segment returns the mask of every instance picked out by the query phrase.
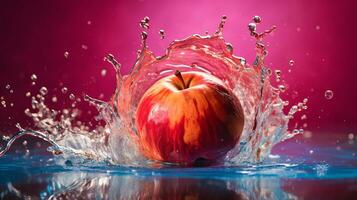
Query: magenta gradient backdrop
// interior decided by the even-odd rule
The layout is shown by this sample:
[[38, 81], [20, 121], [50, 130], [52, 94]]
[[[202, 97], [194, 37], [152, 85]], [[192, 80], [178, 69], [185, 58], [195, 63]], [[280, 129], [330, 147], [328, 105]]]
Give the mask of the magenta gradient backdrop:
[[[16, 103], [14, 107], [0, 108], [0, 131], [12, 131], [15, 123], [27, 121], [23, 111], [31, 102], [24, 95], [29, 89], [33, 91], [43, 85], [48, 87], [51, 94], [55, 94], [55, 89], [61, 84], [67, 86], [75, 95], [88, 94], [97, 98], [102, 92], [106, 101], [114, 91], [114, 71], [102, 58], [108, 53], [113, 53], [123, 66], [122, 73], [127, 73], [135, 61], [137, 50], [140, 46], [140, 28], [138, 23], [145, 15], [151, 18], [148, 45], [158, 55], [162, 55], [169, 43], [175, 39], [181, 39], [195, 33], [203, 34], [206, 30], [212, 33], [216, 30], [221, 15], [227, 15], [228, 19], [224, 32], [225, 40], [233, 44], [235, 54], [245, 57], [251, 63], [254, 58], [254, 42], [248, 34], [247, 26], [253, 15], [260, 15], [263, 20], [257, 30], [262, 30], [275, 24], [279, 29], [267, 40], [270, 46], [267, 64], [274, 69], [281, 69], [289, 88], [283, 98], [295, 102], [309, 96], [308, 129], [319, 132], [357, 133], [356, 105], [357, 101], [356, 66], [354, 60], [356, 52], [356, 4], [352, 1], [342, 0], [338, 1], [310, 0], [242, 1], [234, 0], [204, 1], [200, 0], [190, 1], [170, 1], [166, 0], [154, 1], [145, 0], [109, 1], [74, 1], [66, 0], [56, 1], [40, 0], [36, 1], [16, 0], [3, 0], [0, 4], [0, 96], [4, 96], [8, 101]], [[33, 73], [38, 75], [38, 84], [32, 88], [29, 77]], [[332, 100], [325, 99], [324, 93], [328, 88], [335, 92]], [[161, 28], [166, 31], [166, 39], [161, 41], [158, 32]], [[9, 83], [14, 90], [12, 95], [4, 88]], [[100, 76], [101, 69], [107, 69], [108, 73], [105, 77]], [[288, 73], [290, 59], [294, 60], [295, 64]], [[59, 108], [68, 101], [61, 96]], [[64, 51], [69, 51], [69, 59], [64, 58]], [[88, 46], [87, 50], [82, 49], [82, 45]]]

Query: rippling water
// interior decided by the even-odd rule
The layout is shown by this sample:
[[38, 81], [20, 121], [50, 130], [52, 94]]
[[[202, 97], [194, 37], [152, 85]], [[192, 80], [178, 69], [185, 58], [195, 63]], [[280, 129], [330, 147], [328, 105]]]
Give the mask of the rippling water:
[[76, 198], [91, 199], [223, 199], [353, 199], [357, 193], [357, 141], [349, 139], [345, 136], [334, 134], [319, 133], [307, 138], [300, 136], [296, 139], [291, 139], [277, 146], [273, 151], [274, 155], [261, 165], [244, 165], [237, 167], [222, 166], [197, 168], [180, 168], [173, 166], [152, 166], [152, 168], [134, 167], [125, 167], [102, 164], [94, 164], [78, 165], [68, 162], [64, 165], [58, 165], [51, 155], [40, 149], [25, 156], [21, 153], [10, 152], [0, 159], [0, 199], [21, 199], [30, 197], [44, 199], [72, 199]]

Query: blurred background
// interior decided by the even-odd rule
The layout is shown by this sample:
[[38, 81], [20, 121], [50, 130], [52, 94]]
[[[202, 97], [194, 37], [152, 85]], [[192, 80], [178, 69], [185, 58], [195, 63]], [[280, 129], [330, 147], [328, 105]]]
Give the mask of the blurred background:
[[[250, 37], [247, 27], [255, 14], [262, 18], [262, 23], [257, 27], [260, 32], [275, 24], [278, 28], [267, 40], [269, 52], [266, 63], [269, 68], [280, 70], [288, 90], [281, 96], [292, 105], [306, 97], [309, 101], [307, 112], [297, 115], [291, 127], [294, 128], [296, 121], [300, 121], [296, 126], [310, 131], [314, 134], [326, 134], [333, 133], [344, 134], [357, 133], [357, 101], [355, 77], [357, 71], [354, 59], [356, 43], [356, 3], [348, 0], [332, 1], [312, 0], [239, 1], [235, 0], [227, 1], [170, 1], [160, 0], [72, 1], [68, 0], [54, 1], [40, 0], [36, 1], [16, 0], [1, 0], [0, 5], [0, 96], [7, 106], [0, 104], [0, 132], [8, 134], [16, 130], [15, 125], [18, 121], [25, 127], [31, 126], [29, 118], [24, 114], [24, 110], [31, 106], [31, 100], [24, 95], [29, 91], [35, 94], [43, 85], [49, 89], [49, 96], [57, 95], [58, 101], [54, 103], [49, 100], [48, 104], [52, 107], [58, 109], [70, 106], [69, 94], [73, 93], [77, 98], [85, 94], [105, 100], [110, 98], [115, 88], [115, 73], [111, 66], [102, 59], [111, 52], [122, 65], [122, 73], [126, 74], [134, 64], [137, 51], [140, 47], [140, 20], [146, 16], [150, 16], [150, 24], [148, 46], [157, 55], [162, 55], [170, 42], [176, 39], [181, 39], [193, 34], [214, 33], [223, 14], [228, 17], [224, 30], [224, 39], [233, 45], [235, 54], [246, 58], [250, 64], [255, 60], [255, 41]], [[37, 74], [36, 86], [31, 84], [31, 74]], [[165, 30], [165, 40], [160, 40], [159, 29]], [[93, 110], [82, 102], [81, 110]], [[63, 94], [59, 91], [64, 87], [68, 87], [68, 93]], [[326, 90], [330, 90], [334, 93], [325, 98]], [[307, 119], [301, 122], [300, 117], [306, 113]], [[86, 112], [88, 120], [95, 114]], [[293, 67], [288, 64], [290, 60], [294, 61]]]

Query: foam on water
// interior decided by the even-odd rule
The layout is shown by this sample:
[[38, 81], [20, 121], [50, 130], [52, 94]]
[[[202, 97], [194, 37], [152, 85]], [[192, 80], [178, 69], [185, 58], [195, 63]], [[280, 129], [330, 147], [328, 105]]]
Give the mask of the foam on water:
[[[281, 85], [277, 88], [273, 87], [270, 82], [271, 70], [264, 65], [264, 60], [267, 53], [263, 40], [265, 36], [274, 31], [275, 27], [261, 33], [257, 33], [257, 24], [261, 22], [261, 18], [257, 16], [253, 17], [253, 22], [248, 25], [249, 32], [256, 40], [256, 58], [253, 64], [246, 63], [245, 59], [234, 55], [232, 45], [225, 42], [222, 32], [227, 17], [223, 16], [216, 32], [212, 35], [193, 35], [182, 40], [176, 40], [170, 44], [164, 56], [157, 57], [146, 46], [147, 33], [142, 31], [142, 48], [139, 52], [138, 57], [130, 73], [123, 76], [120, 72], [120, 65], [111, 53], [104, 58], [116, 68], [117, 84], [117, 89], [110, 102], [105, 102], [86, 96], [85, 100], [94, 105], [100, 111], [96, 119], [105, 121], [105, 126], [98, 126], [93, 130], [82, 124], [75, 123], [80, 110], [75, 108], [65, 109], [58, 111], [50, 109], [45, 103], [48, 88], [41, 88], [40, 93], [32, 97], [32, 110], [28, 109], [24, 112], [32, 118], [35, 124], [35, 130], [24, 130], [19, 125], [20, 131], [11, 138], [0, 152], [0, 156], [4, 155], [14, 141], [21, 136], [28, 134], [38, 137], [50, 142], [51, 146], [48, 150], [54, 153], [57, 162], [62, 163], [70, 161], [74, 163], [95, 162], [102, 162], [119, 165], [140, 166], [147, 166], [153, 163], [142, 156], [135, 126], [135, 114], [138, 103], [143, 94], [153, 83], [162, 78], [174, 74], [175, 70], [186, 71], [198, 71], [211, 74], [224, 81], [238, 98], [244, 110], [245, 119], [244, 128], [240, 141], [226, 156], [225, 165], [239, 165], [243, 163], [260, 163], [269, 155], [272, 147], [276, 144], [302, 132], [301, 130], [288, 131], [288, 121], [297, 112], [307, 108], [305, 99], [297, 105], [293, 105], [286, 115], [282, 109], [288, 104], [279, 97], [280, 92], [284, 92], [285, 88]], [[149, 28], [149, 18], [145, 17], [140, 23], [144, 30]], [[69, 97], [75, 101], [75, 96], [71, 93]], [[68, 92], [63, 87], [62, 92]], [[163, 39], [164, 32], [160, 31]]]

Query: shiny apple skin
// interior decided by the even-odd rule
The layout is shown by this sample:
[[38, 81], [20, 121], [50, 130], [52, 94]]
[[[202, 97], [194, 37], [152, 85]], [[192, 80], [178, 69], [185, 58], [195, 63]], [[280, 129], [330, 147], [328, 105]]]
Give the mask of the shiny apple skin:
[[238, 99], [226, 85], [219, 79], [209, 74], [201, 72], [185, 72], [181, 74], [187, 88], [185, 88], [180, 78], [174, 75], [162, 78], [151, 86], [144, 94], [139, 103], [136, 114], [136, 123], [141, 149], [144, 155], [150, 159], [159, 161], [177, 163], [194, 163], [197, 159], [218, 160], [223, 158], [238, 142], [242, 132], [244, 123], [244, 117], [242, 108]]

